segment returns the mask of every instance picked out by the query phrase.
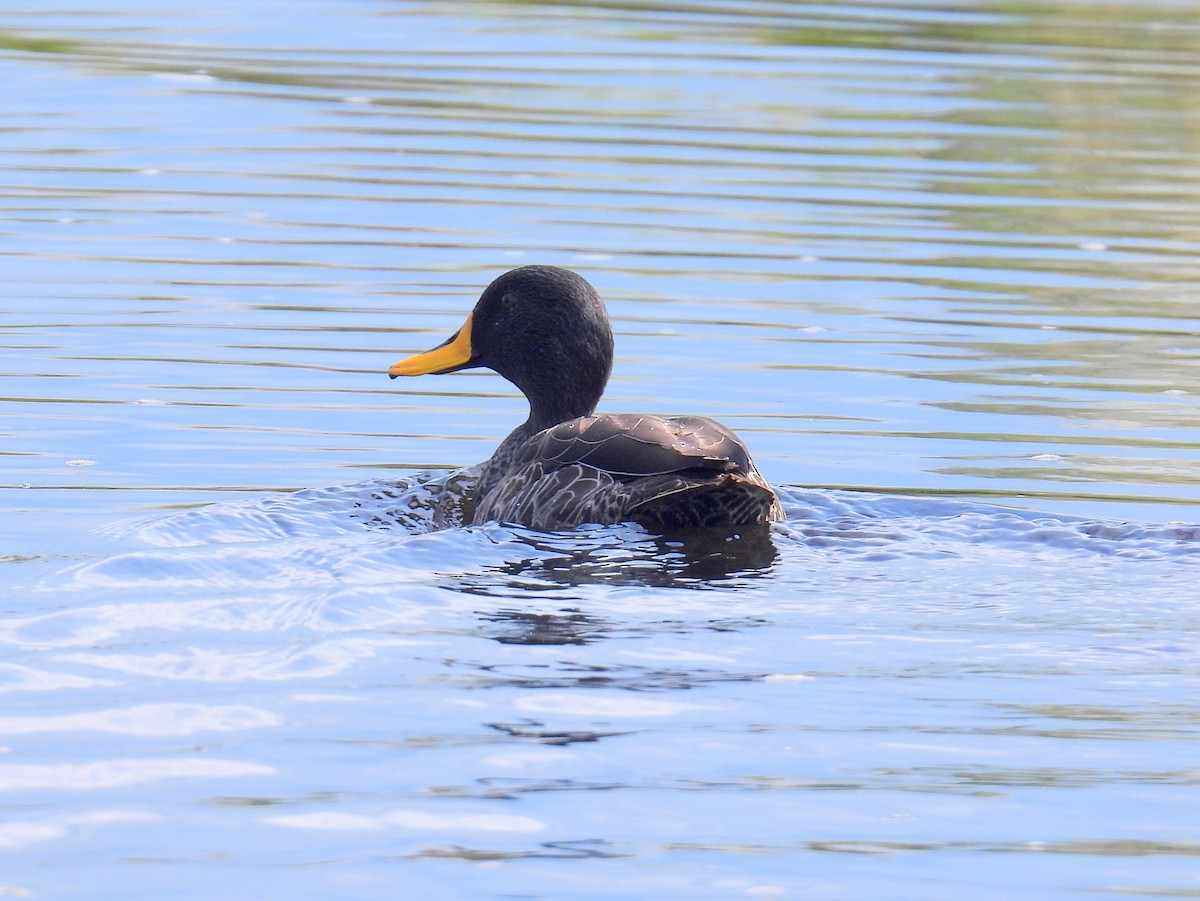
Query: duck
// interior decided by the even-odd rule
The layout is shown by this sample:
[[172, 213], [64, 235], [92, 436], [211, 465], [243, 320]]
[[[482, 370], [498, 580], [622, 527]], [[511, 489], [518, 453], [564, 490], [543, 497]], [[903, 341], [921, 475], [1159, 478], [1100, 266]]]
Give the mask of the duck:
[[399, 360], [388, 369], [391, 379], [487, 368], [502, 376], [522, 392], [529, 404], [529, 417], [506, 437], [482, 466], [462, 522], [472, 524], [499, 522], [550, 532], [591, 524], [637, 523], [658, 534], [697, 528], [740, 526], [785, 519], [779, 496], [759, 472], [741, 438], [712, 418], [692, 415], [669, 418], [643, 414], [596, 412], [612, 370], [615, 343], [608, 311], [593, 286], [573, 270], [547, 265], [528, 265], [505, 272], [488, 285], [461, 327], [437, 347]]

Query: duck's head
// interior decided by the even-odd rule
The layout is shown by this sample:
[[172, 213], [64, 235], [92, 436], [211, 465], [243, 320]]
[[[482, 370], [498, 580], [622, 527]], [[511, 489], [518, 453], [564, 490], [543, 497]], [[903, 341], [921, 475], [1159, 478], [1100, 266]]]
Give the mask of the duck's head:
[[391, 377], [446, 373], [474, 367], [491, 368], [517, 386], [530, 401], [532, 425], [539, 429], [593, 412], [609, 377], [613, 355], [613, 337], [609, 317], [601, 299], [587, 281], [570, 270], [548, 266], [526, 266], [506, 272], [489, 284], [460, 330], [434, 349], [399, 361], [388, 370]]

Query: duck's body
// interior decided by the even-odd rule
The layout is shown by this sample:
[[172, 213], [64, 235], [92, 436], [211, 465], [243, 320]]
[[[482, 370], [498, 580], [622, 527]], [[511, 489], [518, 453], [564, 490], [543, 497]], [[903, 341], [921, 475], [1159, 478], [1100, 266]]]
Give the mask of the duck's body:
[[778, 497], [758, 472], [740, 438], [719, 423], [705, 417], [664, 418], [637, 414], [593, 414], [612, 368], [613, 340], [607, 312], [593, 288], [574, 272], [554, 267], [528, 266], [503, 274], [487, 288], [461, 330], [441, 346], [393, 365], [390, 376], [448, 372], [479, 366], [490, 367], [514, 383], [530, 400], [530, 417], [504, 440], [481, 470], [470, 522], [506, 521], [549, 531], [590, 523], [635, 521], [655, 530], [762, 523], [784, 519]]
[[493, 456], [484, 467], [472, 521], [514, 521], [545, 531], [585, 524], [635, 521], [656, 530], [764, 522], [783, 518], [775, 494], [760, 476], [737, 437], [719, 423], [705, 417], [664, 418], [634, 414], [612, 414], [578, 417], [510, 444], [514, 452]]

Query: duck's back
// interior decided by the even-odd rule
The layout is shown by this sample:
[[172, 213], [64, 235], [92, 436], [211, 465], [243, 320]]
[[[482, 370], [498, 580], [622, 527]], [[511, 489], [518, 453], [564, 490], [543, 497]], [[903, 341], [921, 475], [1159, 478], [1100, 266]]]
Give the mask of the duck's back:
[[664, 418], [631, 414], [581, 416], [532, 435], [503, 459], [493, 459], [473, 515], [473, 522], [501, 521], [518, 523], [544, 530], [568, 528], [584, 523], [639, 522], [655, 530], [747, 524], [780, 520], [784, 517], [777, 496], [758, 472], [738, 436], [719, 423], [705, 417]]

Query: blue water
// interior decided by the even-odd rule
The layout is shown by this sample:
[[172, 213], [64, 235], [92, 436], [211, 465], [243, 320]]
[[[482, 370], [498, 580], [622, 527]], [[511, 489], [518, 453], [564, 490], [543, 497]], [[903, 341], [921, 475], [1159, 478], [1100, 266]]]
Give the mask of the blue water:
[[0, 768], [9, 816], [3, 836], [26, 884], [53, 896], [88, 891], [97, 879], [188, 897], [265, 892], [320, 897], [403, 891], [447, 897], [704, 897], [763, 896], [1002, 897], [1033, 881], [1048, 893], [1136, 884], [1187, 886], [1194, 877], [1194, 773], [1198, 527], [1117, 525], [956, 502], [825, 491], [785, 490], [788, 521], [768, 535], [686, 547], [622, 525], [551, 535], [497, 525], [427, 532], [408, 519], [404, 486], [377, 480], [128, 521], [92, 536], [104, 549], [20, 591], [21, 607], [0, 620], [10, 712], [0, 722], [12, 750]]
[[[811, 3], [227, 3], [192, 9], [90, 2], [0, 8], [0, 71], [8, 84], [0, 145], [0, 367], [0, 898], [314, 898], [962, 899], [1195, 896], [1200, 890], [1196, 759], [1200, 533], [1198, 375], [1200, 32], [1189, 4]], [[608, 301], [618, 358], [603, 410], [714, 415], [741, 433], [789, 514], [767, 532], [668, 541], [628, 524], [547, 534], [496, 524], [438, 531], [427, 521], [429, 497], [460, 468], [479, 462], [525, 413], [519, 393], [486, 371], [390, 382], [387, 365], [448, 335], [497, 273], [534, 260], [580, 270]]]

